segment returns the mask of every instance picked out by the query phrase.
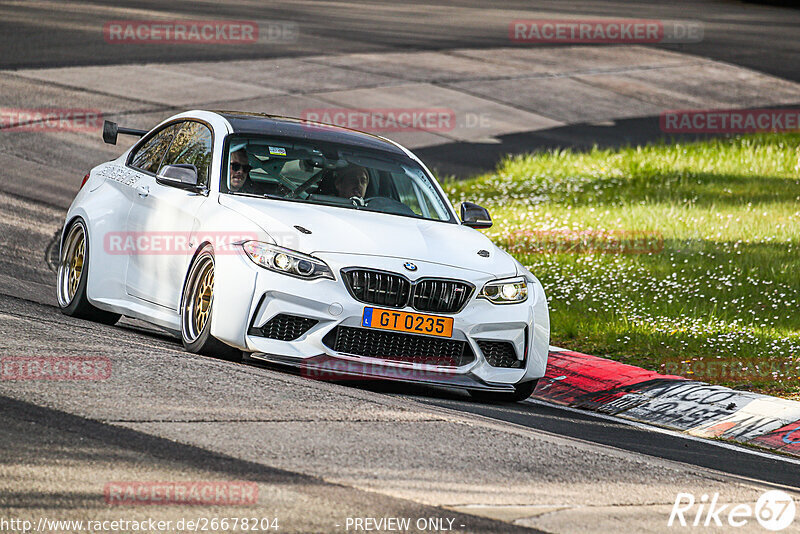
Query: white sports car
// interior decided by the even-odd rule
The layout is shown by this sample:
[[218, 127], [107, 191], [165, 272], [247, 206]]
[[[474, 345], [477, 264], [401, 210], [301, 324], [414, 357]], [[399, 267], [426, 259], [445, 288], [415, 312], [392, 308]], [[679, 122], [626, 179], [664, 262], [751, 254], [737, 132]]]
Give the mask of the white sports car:
[[118, 133], [142, 138], [118, 158], [95, 167], [86, 177], [66, 216], [61, 243], [57, 291], [61, 309], [66, 314], [112, 324], [124, 315], [147, 321], [180, 335], [186, 350], [225, 357], [247, 357], [295, 366], [311, 377], [385, 378], [457, 387], [484, 399], [517, 400], [527, 398], [545, 372], [549, 340], [549, 314], [541, 283], [518, 262], [475, 229], [492, 225], [488, 212], [476, 204], [462, 203], [460, 221], [431, 172], [408, 150], [385, 138], [334, 126], [251, 113], [192, 111], [171, 117], [148, 132], [104, 124], [103, 140], [115, 145]]

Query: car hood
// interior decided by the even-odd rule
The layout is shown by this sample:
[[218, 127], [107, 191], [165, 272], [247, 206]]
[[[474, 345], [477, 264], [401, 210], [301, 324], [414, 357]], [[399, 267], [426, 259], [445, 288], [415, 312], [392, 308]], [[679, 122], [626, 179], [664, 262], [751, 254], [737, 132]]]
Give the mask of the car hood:
[[[518, 275], [514, 259], [479, 232], [461, 225], [351, 209], [276, 200], [271, 200], [228, 195], [220, 195], [220, 204], [251, 220], [271, 236], [278, 245], [305, 253], [331, 253], [380, 256], [435, 263], [487, 273], [499, 277]], [[306, 233], [298, 226], [311, 233]]]

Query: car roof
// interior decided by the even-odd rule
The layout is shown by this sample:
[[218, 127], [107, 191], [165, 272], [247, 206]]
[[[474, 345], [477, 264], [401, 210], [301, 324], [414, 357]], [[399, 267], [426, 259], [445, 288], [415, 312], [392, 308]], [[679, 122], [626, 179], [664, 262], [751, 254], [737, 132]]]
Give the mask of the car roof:
[[229, 111], [213, 111], [228, 121], [236, 134], [263, 134], [320, 142], [329, 142], [350, 145], [368, 149], [378, 150], [400, 155], [407, 155], [404, 151], [395, 144], [378, 136], [338, 126], [293, 118], [256, 113]]

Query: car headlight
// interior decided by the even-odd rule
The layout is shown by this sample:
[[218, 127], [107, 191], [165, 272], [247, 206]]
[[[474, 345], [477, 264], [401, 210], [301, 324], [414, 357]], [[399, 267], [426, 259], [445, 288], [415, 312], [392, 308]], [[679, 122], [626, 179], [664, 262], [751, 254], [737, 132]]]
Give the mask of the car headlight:
[[494, 281], [486, 283], [480, 292], [477, 298], [484, 298], [495, 304], [509, 304], [523, 302], [527, 299], [528, 292], [527, 287], [527, 280], [523, 277], [519, 277], [513, 279]]
[[325, 262], [312, 256], [274, 245], [257, 241], [247, 241], [241, 244], [249, 259], [258, 265], [273, 271], [305, 279], [325, 278], [334, 279], [333, 273]]

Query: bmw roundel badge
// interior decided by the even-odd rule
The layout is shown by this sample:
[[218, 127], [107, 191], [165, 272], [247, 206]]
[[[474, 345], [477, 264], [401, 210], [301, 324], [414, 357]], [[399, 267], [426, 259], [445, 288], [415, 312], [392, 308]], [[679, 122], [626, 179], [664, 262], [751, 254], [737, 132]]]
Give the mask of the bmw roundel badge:
[[415, 271], [417, 270], [417, 266], [413, 263], [411, 262], [407, 262], [403, 264], [405, 268], [410, 271]]

